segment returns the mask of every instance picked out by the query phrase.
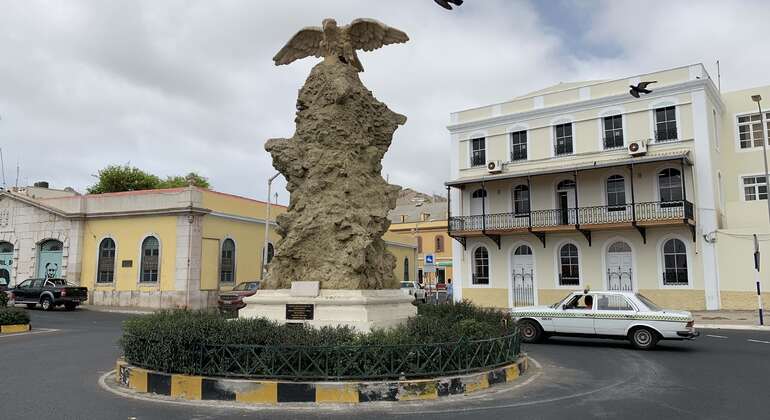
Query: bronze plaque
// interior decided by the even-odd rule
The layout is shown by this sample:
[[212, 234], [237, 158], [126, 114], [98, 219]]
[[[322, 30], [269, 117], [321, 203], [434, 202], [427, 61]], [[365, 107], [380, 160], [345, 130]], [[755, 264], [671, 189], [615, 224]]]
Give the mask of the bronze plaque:
[[314, 320], [314, 304], [286, 304], [286, 311], [285, 315], [287, 320]]
[[131, 260], [123, 260], [121, 261], [123, 269], [124, 268], [131, 268], [133, 265], [133, 261]]

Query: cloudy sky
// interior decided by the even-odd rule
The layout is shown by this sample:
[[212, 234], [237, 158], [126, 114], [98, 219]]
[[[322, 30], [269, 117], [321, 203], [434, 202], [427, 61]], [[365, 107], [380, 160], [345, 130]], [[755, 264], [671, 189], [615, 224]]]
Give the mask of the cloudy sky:
[[[721, 61], [723, 91], [770, 84], [770, 65], [765, 28], [770, 19], [770, 3], [763, 1], [550, 1], [469, 0], [453, 13], [437, 7], [432, 0], [242, 0], [60, 1], [3, 0], [0, 15], [0, 145], [4, 153], [6, 183], [14, 185], [17, 161], [21, 169], [20, 185], [46, 179], [55, 187], [71, 186], [81, 191], [95, 181], [92, 175], [105, 165], [129, 163], [162, 176], [197, 171], [209, 178], [216, 190], [260, 198], [266, 195], [266, 180], [274, 171], [263, 145], [268, 138], [292, 136], [295, 96], [315, 60], [308, 59], [281, 67], [272, 66], [271, 57], [300, 27], [319, 24], [327, 16], [345, 23], [357, 17], [372, 17], [408, 32], [411, 42], [362, 54], [364, 83], [395, 111], [410, 118], [396, 133], [382, 170], [391, 182], [427, 192], [443, 192], [442, 184], [448, 177], [448, 135], [445, 127], [452, 111], [502, 101], [560, 82], [619, 77], [702, 61], [716, 78], [715, 60]], [[286, 204], [289, 194], [279, 185], [279, 201]]]

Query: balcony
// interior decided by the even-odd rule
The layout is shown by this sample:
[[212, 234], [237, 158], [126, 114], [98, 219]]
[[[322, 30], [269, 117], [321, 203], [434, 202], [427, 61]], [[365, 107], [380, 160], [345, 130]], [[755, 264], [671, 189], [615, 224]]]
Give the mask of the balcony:
[[646, 237], [643, 229], [650, 226], [663, 225], [681, 225], [694, 226], [694, 205], [688, 201], [670, 201], [666, 202], [644, 202], [631, 204], [607, 206], [596, 206], [560, 209], [533, 210], [526, 214], [506, 213], [449, 217], [449, 235], [458, 237], [508, 234], [529, 232], [540, 233], [566, 231], [582, 231], [585, 235], [586, 231], [625, 228], [637, 228]]

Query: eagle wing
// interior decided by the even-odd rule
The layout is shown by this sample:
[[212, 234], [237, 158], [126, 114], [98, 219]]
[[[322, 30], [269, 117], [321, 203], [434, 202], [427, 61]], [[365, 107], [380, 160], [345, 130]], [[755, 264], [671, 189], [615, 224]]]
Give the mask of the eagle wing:
[[650, 84], [657, 83], [657, 81], [643, 81], [645, 82], [640, 82], [637, 86], [638, 89], [646, 89]]
[[354, 49], [361, 49], [365, 51], [371, 51], [390, 44], [407, 42], [409, 38], [405, 32], [386, 25], [374, 19], [359, 18], [351, 22], [347, 29], [349, 39]]
[[286, 44], [273, 58], [276, 65], [283, 65], [288, 64], [296, 60], [311, 56], [320, 57], [323, 55], [321, 51], [320, 44], [323, 39], [323, 32], [321, 28], [317, 27], [305, 27], [296, 33]]

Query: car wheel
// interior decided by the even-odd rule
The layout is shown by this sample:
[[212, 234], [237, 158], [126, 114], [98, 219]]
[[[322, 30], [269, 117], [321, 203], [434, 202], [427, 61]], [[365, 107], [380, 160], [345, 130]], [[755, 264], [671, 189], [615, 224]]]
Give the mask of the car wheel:
[[33, 303], [27, 303], [26, 306], [29, 309], [35, 309], [37, 305]]
[[65, 310], [70, 311], [74, 310], [77, 306], [77, 304], [71, 303], [66, 303], [64, 304]]
[[635, 348], [644, 350], [648, 350], [654, 348], [659, 340], [659, 337], [657, 333], [651, 329], [643, 327], [635, 329], [631, 331], [629, 335], [629, 339], [631, 343]]
[[536, 343], [542, 340], [544, 334], [541, 326], [537, 322], [530, 320], [523, 320], [518, 323], [521, 338], [523, 342], [528, 343]]
[[50, 297], [46, 296], [41, 299], [41, 305], [42, 309], [46, 311], [50, 311], [54, 309], [54, 305], [52, 300]]

